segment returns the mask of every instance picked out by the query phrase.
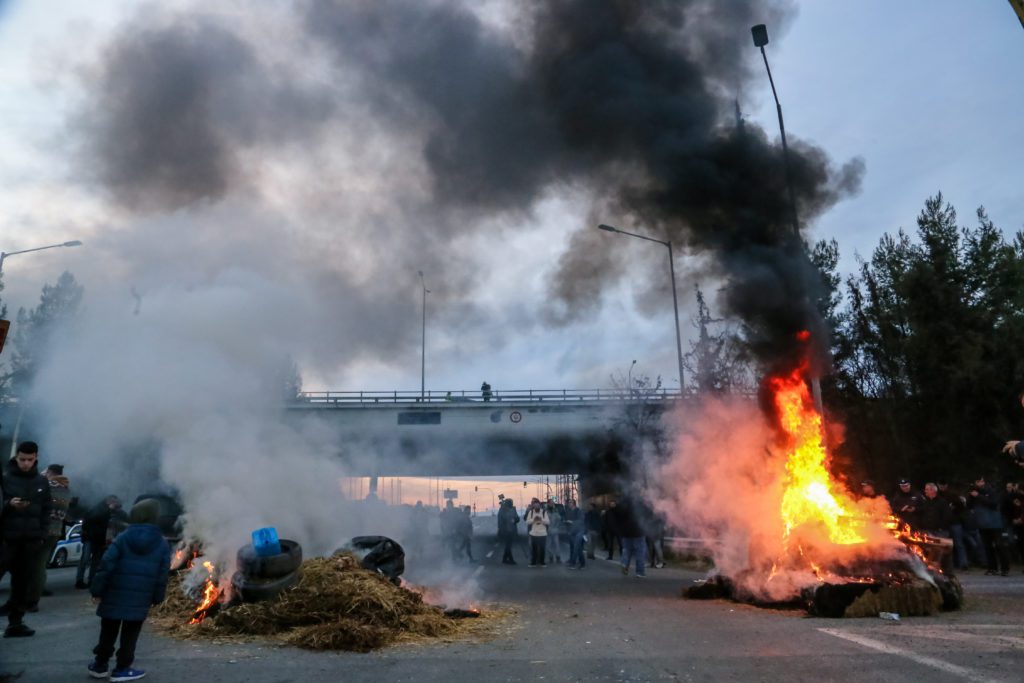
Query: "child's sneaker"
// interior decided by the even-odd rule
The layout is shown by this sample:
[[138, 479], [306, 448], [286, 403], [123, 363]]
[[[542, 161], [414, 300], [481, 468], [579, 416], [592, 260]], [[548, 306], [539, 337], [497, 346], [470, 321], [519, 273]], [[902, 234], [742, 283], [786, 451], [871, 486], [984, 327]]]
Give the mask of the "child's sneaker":
[[145, 672], [144, 670], [127, 667], [129, 668], [114, 670], [111, 674], [110, 682], [114, 683], [138, 680], [145, 676]]
[[100, 664], [95, 658], [88, 666], [88, 670], [91, 677], [93, 678], [102, 679], [110, 676], [107, 663]]

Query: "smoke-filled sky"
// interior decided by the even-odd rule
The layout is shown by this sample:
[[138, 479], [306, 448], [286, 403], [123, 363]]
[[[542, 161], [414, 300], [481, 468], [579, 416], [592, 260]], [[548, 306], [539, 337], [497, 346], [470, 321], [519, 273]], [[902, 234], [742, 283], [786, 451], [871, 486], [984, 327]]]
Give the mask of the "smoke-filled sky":
[[[141, 295], [140, 316], [174, 312], [191, 339], [201, 330], [265, 341], [252, 354], [292, 353], [310, 389], [418, 389], [422, 269], [428, 286], [427, 388], [476, 388], [484, 378], [497, 388], [599, 387], [637, 358], [637, 369], [676, 386], [671, 306], [663, 248], [593, 229], [600, 221], [674, 240], [682, 253], [677, 264], [685, 336], [696, 282], [711, 290], [715, 310], [743, 317], [769, 346], [776, 333], [801, 324], [802, 264], [786, 243], [775, 111], [749, 25], [765, 22], [773, 39], [768, 48], [791, 136], [798, 205], [810, 237], [838, 238], [847, 270], [887, 230], [911, 225], [925, 197], [941, 189], [966, 217], [980, 203], [1006, 231], [1021, 227], [1024, 206], [1017, 177], [1024, 134], [1017, 119], [1024, 106], [1015, 67], [1024, 59], [1024, 33], [1007, 3], [912, 2], [554, 3], [299, 0], [278, 4], [163, 2], [150, 5], [114, 0], [77, 5], [44, 1], [0, 2], [0, 249], [11, 251], [76, 238], [86, 246], [13, 257], [4, 264], [5, 302], [32, 306], [42, 285], [69, 268], [86, 288], [86, 307], [97, 320], [135, 307], [132, 287]], [[745, 123], [736, 127], [735, 99]]]

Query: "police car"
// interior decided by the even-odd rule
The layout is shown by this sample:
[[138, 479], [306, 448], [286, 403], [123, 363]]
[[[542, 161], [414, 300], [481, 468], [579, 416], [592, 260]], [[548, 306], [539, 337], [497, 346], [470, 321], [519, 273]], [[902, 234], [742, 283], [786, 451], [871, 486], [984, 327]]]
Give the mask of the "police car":
[[81, 559], [82, 551], [81, 530], [82, 524], [74, 524], [67, 532], [65, 538], [57, 543], [53, 553], [49, 561], [49, 566], [60, 568], [72, 563], [77, 564]]

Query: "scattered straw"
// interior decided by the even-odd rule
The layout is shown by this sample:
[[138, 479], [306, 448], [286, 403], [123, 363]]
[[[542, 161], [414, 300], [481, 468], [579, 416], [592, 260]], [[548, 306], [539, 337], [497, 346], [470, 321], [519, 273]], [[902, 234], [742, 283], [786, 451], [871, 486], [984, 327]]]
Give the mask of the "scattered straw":
[[397, 643], [420, 643], [436, 639], [468, 638], [482, 641], [512, 614], [508, 611], [488, 611], [481, 619], [452, 619], [445, 616], [440, 608], [425, 604], [420, 594], [394, 585], [381, 575], [362, 568], [350, 556], [306, 560], [301, 566], [299, 583], [270, 601], [240, 604], [222, 609], [196, 626], [187, 624], [197, 604], [182, 591], [180, 576], [172, 577], [168, 590], [168, 599], [152, 612], [151, 622], [165, 633], [179, 638], [217, 640], [247, 640], [256, 637], [272, 638], [286, 644], [313, 650], [350, 650], [363, 652]]

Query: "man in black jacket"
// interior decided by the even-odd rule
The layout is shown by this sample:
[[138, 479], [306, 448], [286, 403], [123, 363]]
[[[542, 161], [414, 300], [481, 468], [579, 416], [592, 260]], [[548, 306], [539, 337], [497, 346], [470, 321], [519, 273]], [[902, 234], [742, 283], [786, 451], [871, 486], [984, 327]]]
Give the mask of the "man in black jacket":
[[919, 518], [919, 510], [921, 502], [920, 496], [912, 491], [912, 484], [907, 478], [901, 478], [898, 483], [898, 489], [894, 494], [890, 500], [890, 505], [893, 512], [899, 519], [913, 528], [918, 528], [920, 523]]
[[83, 523], [82, 532], [82, 539], [84, 543], [88, 543], [90, 548], [90, 562], [88, 579], [84, 582], [88, 585], [99, 568], [106, 548], [116, 534], [111, 533], [111, 525], [115, 515], [124, 516], [120, 500], [115, 495], [109, 495], [88, 514]]
[[4, 550], [11, 576], [10, 605], [8, 615], [8, 626], [4, 633], [4, 638], [32, 636], [35, 632], [23, 623], [23, 617], [28, 606], [38, 601], [38, 595], [33, 595], [34, 580], [47, 533], [51, 510], [50, 486], [46, 478], [37, 471], [38, 445], [27, 440], [18, 446], [15, 457], [7, 463], [4, 480], [3, 501], [3, 522]]

